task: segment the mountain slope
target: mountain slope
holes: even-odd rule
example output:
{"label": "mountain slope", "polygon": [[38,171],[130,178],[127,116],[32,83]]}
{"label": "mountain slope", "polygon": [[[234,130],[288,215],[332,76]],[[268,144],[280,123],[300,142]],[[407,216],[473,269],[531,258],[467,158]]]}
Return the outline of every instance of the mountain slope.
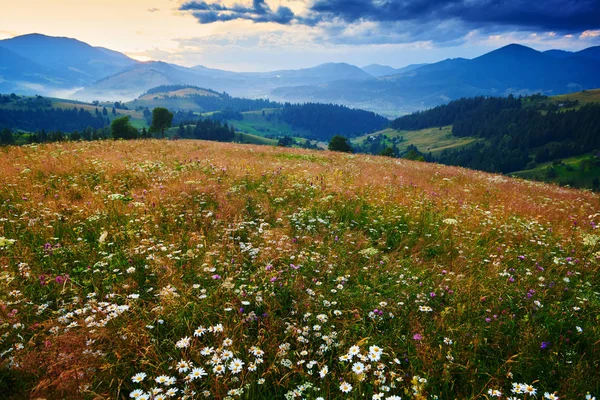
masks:
{"label": "mountain slope", "polygon": [[108,75],[113,74],[125,67],[135,64],[137,62],[122,54],[106,49],[93,47],[86,43],[74,39],[62,37],[52,37],[39,34],[30,34],[0,41],[1,46],[39,64],[44,65],[55,74],[73,85],[89,84]]}
{"label": "mountain slope", "polygon": [[587,58],[600,61],[600,46],[594,46],[596,47],[591,47],[580,51],[575,53],[576,56],[578,56]]}
{"label": "mountain slope", "polygon": [[41,85],[46,85],[55,83],[57,82],[48,76],[48,69],[4,47],[0,47],[0,92],[8,93],[13,91],[24,92],[30,91],[32,95]]}
{"label": "mountain slope", "polygon": [[398,73],[397,69],[393,68],[389,66],[378,64],[371,64],[366,66],[362,67],[362,70],[369,74],[373,76],[378,77],[389,75],[392,75]]}

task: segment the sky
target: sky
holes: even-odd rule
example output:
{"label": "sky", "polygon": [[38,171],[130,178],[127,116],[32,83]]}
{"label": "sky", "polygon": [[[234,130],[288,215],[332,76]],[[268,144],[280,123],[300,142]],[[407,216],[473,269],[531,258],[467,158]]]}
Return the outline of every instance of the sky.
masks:
{"label": "sky", "polygon": [[266,71],[295,68],[304,68],[327,62],[346,62],[360,66],[376,63],[397,67],[459,57],[472,58],[511,43],[519,43],[542,51],[554,48],[574,51],[600,44],[600,0],[225,0],[219,1],[155,0],[0,0],[0,39],[31,33],[71,37],[93,45],[113,49],[139,60],[158,60],[186,66],[198,65],[235,71]]}

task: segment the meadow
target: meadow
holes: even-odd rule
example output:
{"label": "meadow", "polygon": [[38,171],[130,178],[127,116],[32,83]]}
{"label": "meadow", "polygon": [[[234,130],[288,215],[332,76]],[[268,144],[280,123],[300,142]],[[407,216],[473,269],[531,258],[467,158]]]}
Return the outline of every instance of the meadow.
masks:
{"label": "meadow", "polygon": [[472,399],[591,399],[600,394],[599,194],[458,168],[383,157],[212,142],[147,140],[79,142],[0,148],[0,397],[59,399]]}

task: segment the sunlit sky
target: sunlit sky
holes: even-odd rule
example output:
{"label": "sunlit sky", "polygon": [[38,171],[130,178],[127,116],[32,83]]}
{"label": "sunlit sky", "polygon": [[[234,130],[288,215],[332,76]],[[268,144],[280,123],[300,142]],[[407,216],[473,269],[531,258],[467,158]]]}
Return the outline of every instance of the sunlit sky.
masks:
{"label": "sunlit sky", "polygon": [[457,57],[472,58],[509,43],[519,43],[541,50],[553,49],[578,50],[600,44],[600,0],[569,1],[549,0],[540,1],[518,0],[249,0],[223,1],[149,0],[0,0],[0,39],[31,33],[71,37],[96,46],[101,46],[122,52],[138,60],[159,60],[187,66],[199,65],[237,71],[263,71],[290,68],[304,68],[327,62],[346,62],[361,66],[377,63],[396,67]]}

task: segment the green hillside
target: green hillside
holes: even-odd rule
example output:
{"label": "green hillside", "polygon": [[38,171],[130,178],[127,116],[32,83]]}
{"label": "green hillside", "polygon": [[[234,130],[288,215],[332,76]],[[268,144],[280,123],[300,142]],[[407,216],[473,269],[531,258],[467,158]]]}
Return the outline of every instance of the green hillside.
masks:
{"label": "green hillside", "polygon": [[461,148],[476,142],[479,139],[468,137],[457,137],[452,135],[452,126],[446,126],[439,128],[429,128],[415,131],[401,130],[397,130],[389,128],[375,133],[358,137],[351,140],[351,143],[357,150],[369,153],[378,153],[382,150],[370,151],[376,147],[391,147],[395,145],[400,153],[405,152],[410,145],[416,146],[422,152],[436,155],[445,150],[451,150]]}
{"label": "green hillside", "polygon": [[583,154],[585,155],[576,156],[538,164],[534,168],[515,172],[510,174],[511,176],[559,184],[559,185],[583,188],[591,188],[595,190],[600,189],[600,159],[593,154]]}
{"label": "green hillside", "polygon": [[258,136],[269,137],[281,137],[285,136],[300,137],[310,135],[310,132],[298,128],[294,128],[279,118],[277,114],[277,109],[264,109],[262,110],[243,112],[243,120],[231,120],[227,121],[229,125],[235,126],[236,130]]}
{"label": "green hillside", "polygon": [[560,103],[566,101],[578,101],[580,106],[585,105],[591,103],[600,103],[600,89],[595,89],[591,90],[588,90],[567,94],[555,96],[551,97],[553,102]]}

